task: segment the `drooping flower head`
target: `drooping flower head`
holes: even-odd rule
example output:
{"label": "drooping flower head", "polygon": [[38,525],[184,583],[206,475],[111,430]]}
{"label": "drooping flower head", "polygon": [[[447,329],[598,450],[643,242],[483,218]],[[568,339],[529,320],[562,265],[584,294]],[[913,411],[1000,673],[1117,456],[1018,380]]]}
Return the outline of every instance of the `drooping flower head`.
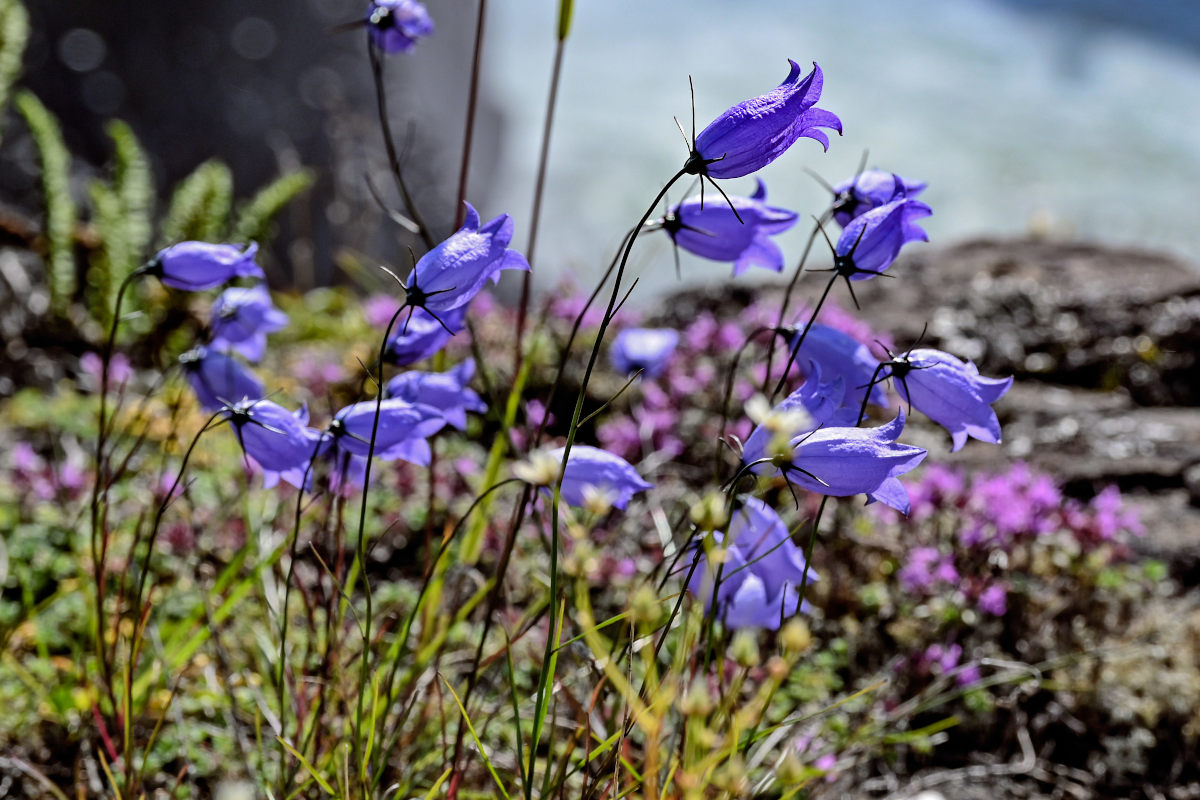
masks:
{"label": "drooping flower head", "polygon": [[412,371],[400,374],[386,384],[385,396],[404,400],[415,405],[420,404],[435,409],[446,423],[460,430],[466,430],[466,412],[485,413],[488,407],[475,391],[471,390],[468,385],[475,372],[475,363],[473,359],[468,359],[449,371],[442,373]]}
{"label": "drooping flower head", "polygon": [[513,220],[505,213],[482,225],[478,213],[470,204],[466,204],[467,212],[463,227],[420,258],[405,282],[408,294],[405,305],[427,309],[437,320],[441,314],[467,305],[489,280],[496,282],[502,270],[511,269],[530,271],[530,266],[522,254],[508,248],[514,229]]}
{"label": "drooping flower head", "polygon": [[661,374],[666,368],[676,348],[679,338],[678,332],[672,329],[627,328],[620,331],[611,345],[610,358],[615,369],[622,373],[629,374],[641,369],[643,377],[654,378]]}
{"label": "drooping flower head", "polygon": [[147,272],[158,277],[166,286],[189,291],[200,291],[217,287],[237,277],[265,278],[262,270],[254,261],[258,245],[252,242],[243,250],[233,244],[216,244],[194,241],[184,241],[159,251],[151,262]]}
{"label": "drooping flower head", "polygon": [[411,52],[419,38],[433,35],[434,25],[425,7],[416,0],[372,0],[368,7],[366,21],[369,36],[373,44],[385,53]]}
{"label": "drooping flower head", "polygon": [[852,220],[871,210],[903,197],[914,198],[927,187],[925,182],[905,179],[893,173],[873,169],[862,172],[857,176],[832,186],[834,196],[833,211],[834,218],[843,228]]}
{"label": "drooping flower head", "polygon": [[710,565],[703,552],[699,553],[687,588],[703,604],[707,612],[713,608],[713,589],[716,585],[716,614],[731,628],[752,627],[778,629],[782,620],[795,614],[801,607],[800,589],[819,580],[814,570],[806,569],[806,561],[799,547],[792,541],[787,528],[774,510],[756,498],[744,497],[740,508],[730,523],[728,536],[719,531],[713,534],[714,541],[725,550],[721,566]]}
{"label": "drooping flower head", "polygon": [[[856,421],[858,411],[879,364],[867,346],[840,330],[815,322],[809,328],[797,352],[797,363],[803,364],[807,361],[819,365],[820,373],[830,382],[839,377],[843,380],[844,393],[842,405],[854,410]],[[877,382],[870,390],[870,403],[879,406],[886,406],[886,392]],[[790,338],[789,343],[794,347],[799,337],[799,332]]]}
{"label": "drooping flower head", "polygon": [[879,501],[906,514],[910,506],[908,494],[897,477],[914,469],[927,456],[924,449],[895,442],[906,423],[902,408],[893,422],[874,428],[840,427],[825,427],[804,431],[797,431],[792,440],[793,449],[791,461],[782,463],[777,459],[752,466],[751,470],[758,474],[782,474],[790,483],[819,494],[836,497],[866,494],[870,502]]}
{"label": "drooping flower head", "polygon": [[[622,458],[595,447],[584,445],[573,445],[565,469],[562,474],[561,495],[563,502],[574,507],[589,507],[600,496],[607,506],[624,509],[635,494],[654,486],[641,478],[634,467]],[[560,447],[547,451],[534,452],[529,459],[514,466],[514,474],[522,480],[550,491],[558,479],[565,448]]]}
{"label": "drooping flower head", "polygon": [[871,210],[850,221],[844,229],[835,247],[834,260],[834,271],[851,281],[865,280],[883,273],[897,257],[904,244],[913,241],[929,241],[926,232],[916,224],[916,220],[932,215],[930,207],[920,201],[902,197]]}
{"label": "drooping flower head", "polygon": [[256,401],[263,398],[264,390],[260,381],[238,360],[218,351],[202,346],[198,346],[180,355],[178,360],[203,409],[214,412],[244,400]]}
{"label": "drooping flower head", "polygon": [[689,174],[705,175],[711,178],[735,178],[751,174],[775,160],[801,137],[810,137],[828,148],[828,136],[819,128],[829,128],[841,132],[841,121],[832,113],[815,107],[823,89],[823,74],[814,61],[813,70],[802,78],[800,65],[789,59],[791,69],[784,81],[770,92],[742,102],[726,110],[696,136],[692,152],[684,168]]}
{"label": "drooping flower head", "polygon": [[950,354],[933,349],[921,348],[886,362],[881,378],[891,377],[900,397],[950,432],[953,441],[952,450],[957,451],[963,447],[968,437],[991,443],[999,443],[1001,439],[1000,425],[991,404],[995,402],[1011,387],[1013,378],[989,378],[981,376],[973,362],[962,360]]}
{"label": "drooping flower head", "polygon": [[439,351],[452,336],[463,329],[467,306],[463,305],[458,308],[439,313],[436,319],[427,310],[419,307],[412,309],[412,316],[403,318],[402,323],[396,326],[397,330],[389,340],[385,356],[387,361],[397,366],[406,366],[431,357]]}
{"label": "drooping flower head", "polygon": [[210,324],[212,335],[210,346],[216,349],[236,352],[253,362],[260,360],[265,349],[267,334],[280,330],[287,326],[288,316],[273,305],[270,294],[265,285],[259,284],[252,287],[232,287],[225,290],[214,301],[211,311],[212,320]]}
{"label": "drooping flower head", "polygon": [[704,202],[701,196],[694,196],[674,206],[664,218],[651,224],[665,230],[677,246],[698,256],[712,260],[733,262],[733,275],[740,275],[754,265],[780,272],[784,266],[783,253],[770,237],[788,230],[797,220],[797,213],[782,208],[766,205],[766,185],[759,179],[757,189],[751,197],[729,196],[728,203]]}
{"label": "drooping flower head", "polygon": [[304,472],[314,452],[315,441],[306,427],[307,409],[292,412],[269,400],[241,400],[223,409],[227,419],[233,426],[239,442],[245,452],[269,475],[267,484],[272,485],[283,475],[294,485],[299,486]]}

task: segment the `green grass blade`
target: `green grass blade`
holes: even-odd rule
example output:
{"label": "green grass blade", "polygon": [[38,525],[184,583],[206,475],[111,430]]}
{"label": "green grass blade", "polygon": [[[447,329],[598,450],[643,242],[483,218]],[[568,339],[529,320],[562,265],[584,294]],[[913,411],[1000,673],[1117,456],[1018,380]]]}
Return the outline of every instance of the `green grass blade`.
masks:
{"label": "green grass blade", "polygon": [[476,745],[481,756],[498,789],[505,800],[512,800],[509,795],[485,750],[459,697],[447,679],[439,674],[456,703],[471,736]]}

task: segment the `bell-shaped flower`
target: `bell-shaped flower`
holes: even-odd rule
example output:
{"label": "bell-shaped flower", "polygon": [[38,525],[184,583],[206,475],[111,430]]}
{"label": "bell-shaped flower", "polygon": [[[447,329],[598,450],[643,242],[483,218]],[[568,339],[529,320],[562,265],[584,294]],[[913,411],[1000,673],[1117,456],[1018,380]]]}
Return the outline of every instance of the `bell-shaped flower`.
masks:
{"label": "bell-shaped flower", "polygon": [[268,399],[240,401],[223,409],[226,417],[234,427],[238,439],[245,453],[257,463],[268,477],[268,486],[274,485],[280,475],[287,476],[290,483],[299,486],[301,478],[317,446],[311,430],[306,428],[307,409],[291,412]]}
{"label": "bell-shaped flower", "polygon": [[797,220],[797,213],[782,208],[766,205],[766,185],[759,179],[757,189],[751,197],[728,196],[728,203],[712,202],[704,203],[699,194],[680,203],[661,220],[654,224],[666,231],[676,245],[691,253],[710,260],[732,262],[734,276],[740,275],[755,265],[779,272],[785,267],[782,251],[770,237],[788,230]]}
{"label": "bell-shaped flower", "polygon": [[888,363],[883,377],[893,377],[893,384],[903,400],[949,431],[952,437],[952,450],[957,451],[963,447],[968,437],[991,443],[1000,443],[1001,431],[995,411],[990,407],[1012,386],[1013,378],[988,378],[980,375],[974,363],[934,349],[917,349]]}
{"label": "bell-shaped flower", "polygon": [[801,67],[789,58],[790,72],[779,86],[766,94],[741,102],[725,111],[696,136],[692,153],[685,165],[686,172],[716,178],[734,178],[752,174],[776,159],[801,137],[810,137],[828,148],[828,136],[819,128],[829,128],[841,132],[841,122],[834,114],[815,107],[823,89],[823,75],[818,65],[806,76],[801,77]]}
{"label": "bell-shaped flower", "polygon": [[792,439],[801,432],[808,431],[829,423],[852,426],[856,419],[844,422],[843,404],[844,380],[840,375],[829,381],[822,381],[820,366],[810,362],[809,376],[801,386],[771,410],[767,406],[766,399],[758,395],[746,403],[746,413],[757,425],[742,446],[743,462],[748,464],[765,459],[781,457],[788,461],[793,448]]}
{"label": "bell-shaped flower", "polygon": [[418,39],[432,35],[434,31],[434,25],[425,7],[416,0],[372,0],[368,7],[366,23],[371,40],[375,46],[385,53],[409,52],[413,49]]}
{"label": "bell-shaped flower", "polygon": [[[842,378],[844,393],[841,405],[854,410],[854,418],[847,423],[851,425],[855,422],[865,394],[875,374],[880,362],[871,353],[869,347],[840,330],[814,322],[809,328],[797,353],[796,362],[802,364],[806,361],[819,366],[820,374],[829,382]],[[882,386],[877,383],[870,388],[870,403],[879,406],[886,406],[886,394]],[[789,339],[793,347],[799,336],[798,332]]]}
{"label": "bell-shaped flower", "polygon": [[261,400],[265,394],[262,384],[241,362],[221,352],[202,346],[198,346],[180,355],[178,360],[203,409],[214,412],[244,400]]}
{"label": "bell-shaped flower", "polygon": [[475,363],[473,359],[468,359],[447,372],[439,373],[413,371],[400,374],[386,384],[385,396],[404,400],[415,405],[419,404],[435,409],[446,423],[459,430],[466,430],[467,412],[486,413],[487,406],[476,392],[467,387],[475,372]]}
{"label": "bell-shaped flower", "polygon": [[420,258],[405,282],[408,293],[406,305],[424,308],[440,319],[440,314],[467,305],[489,280],[497,282],[501,271],[511,269],[529,271],[530,267],[523,255],[508,248],[514,229],[513,220],[505,213],[482,225],[478,213],[470,204],[466,204],[467,212],[463,227]]}
{"label": "bell-shaped flower", "polygon": [[[653,484],[642,479],[633,466],[620,457],[595,447],[575,444],[571,449],[565,469],[562,474],[561,499],[572,507],[595,507],[597,498],[604,498],[603,505],[624,509],[636,493],[652,488]],[[522,480],[550,491],[557,481],[565,447],[560,447],[547,451],[534,452],[529,459],[514,466],[514,474]]]}
{"label": "bell-shaped flower", "polygon": [[870,502],[880,501],[906,514],[910,505],[907,492],[897,477],[914,469],[927,456],[924,449],[895,442],[906,423],[903,408],[892,422],[875,428],[828,427],[797,433],[792,440],[793,452],[789,463],[777,459],[750,467],[756,474],[781,474],[791,483],[819,494],[838,497],[866,494]]}
{"label": "bell-shaped flower", "polygon": [[210,324],[212,336],[209,346],[217,349],[236,352],[253,362],[259,361],[264,353],[267,334],[280,330],[287,326],[288,316],[273,305],[270,294],[265,285],[259,284],[252,287],[231,287],[225,290],[217,297],[212,306]]}
{"label": "bell-shaped flower", "polygon": [[836,244],[834,270],[839,274],[854,281],[869,279],[882,273],[894,262],[904,244],[913,241],[929,241],[926,232],[916,224],[915,220],[932,215],[932,211],[925,203],[908,198],[899,198],[872,210],[850,221],[844,229]]}
{"label": "bell-shaped flower", "polygon": [[[413,452],[411,442],[415,440],[423,441],[437,432],[446,424],[438,409],[422,404],[415,404],[399,398],[391,398],[378,403],[374,400],[364,401],[345,407],[336,414],[329,430],[338,449],[352,455],[366,457],[370,450],[372,430],[375,430],[374,454],[385,461]],[[378,410],[378,424],[374,421]]]}
{"label": "bell-shaped flower", "polygon": [[925,182],[905,179],[895,174],[879,170],[867,170],[854,177],[833,186],[832,191],[834,195],[833,212],[834,219],[844,228],[852,220],[871,210],[903,197],[914,198],[927,187]]}
{"label": "bell-shaped flower", "polygon": [[719,531],[712,535],[722,554],[721,564],[709,564],[704,554],[700,553],[687,588],[709,611],[713,606],[713,587],[716,586],[716,613],[731,628],[752,627],[778,629],[782,620],[795,614],[801,607],[800,589],[818,580],[817,574],[806,566],[806,561],[799,547],[792,541],[787,528],[774,510],[756,498],[744,497],[740,508],[730,523],[728,536]]}
{"label": "bell-shaped flower", "polygon": [[233,244],[217,244],[195,241],[184,241],[166,248],[158,252],[148,268],[146,273],[159,277],[163,284],[182,290],[199,291],[217,287],[237,277],[252,277],[261,279],[265,277],[261,269],[254,260],[257,250],[257,244],[252,242],[243,250]]}
{"label": "bell-shaped flower", "polygon": [[463,329],[467,306],[463,305],[455,309],[439,313],[437,319],[422,307],[413,308],[411,317],[403,316],[396,326],[397,330],[388,341],[385,358],[388,362],[398,366],[406,366],[431,357],[439,351],[452,336]]}
{"label": "bell-shaped flower", "polygon": [[678,331],[670,329],[626,328],[618,333],[610,347],[610,359],[615,369],[622,373],[631,374],[640,370],[643,377],[654,378],[661,374],[670,362],[678,343],[679,337]]}

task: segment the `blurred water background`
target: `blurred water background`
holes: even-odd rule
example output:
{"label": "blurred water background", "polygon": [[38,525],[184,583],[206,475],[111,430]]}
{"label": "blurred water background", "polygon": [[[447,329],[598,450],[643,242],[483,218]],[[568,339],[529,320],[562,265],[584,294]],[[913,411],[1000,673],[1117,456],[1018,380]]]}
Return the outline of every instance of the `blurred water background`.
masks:
{"label": "blurred water background", "polygon": [[[691,125],[687,77],[694,77],[699,127],[735,102],[769,90],[785,76],[788,58],[821,64],[827,76],[821,106],[841,115],[846,130],[825,155],[817,143],[805,139],[762,173],[772,202],[809,216],[821,212],[829,194],[803,170],[810,167],[832,182],[850,176],[868,148],[869,164],[930,182],[925,198],[936,211],[926,226],[934,242],[1030,231],[1164,249],[1200,262],[1196,193],[1200,178],[1200,4],[1185,2],[1128,3],[1117,0],[916,0],[889,2],[718,0],[657,2],[580,0],[567,50],[536,269],[537,286],[549,286],[566,275],[587,286],[607,262],[620,237],[687,154],[671,116]],[[284,228],[295,241],[280,248],[281,271],[303,285],[339,279],[333,258],[341,247],[400,263],[403,250],[372,209],[361,176],[382,167],[361,33],[334,34],[332,25],[361,15],[363,4],[338,0],[258,0],[210,4],[66,4],[37,0],[31,6],[40,35],[31,46],[27,81],[67,122],[73,145],[96,164],[105,159],[98,119],[127,117],[154,153],[161,180],[175,179],[210,154],[230,159],[243,194],[285,166],[307,162],[321,173],[321,183]],[[531,194],[554,45],[555,0],[493,0],[488,7],[480,124],[469,196],[485,216],[507,211],[518,223],[514,246],[526,248]],[[401,133],[414,124],[407,160],[420,187],[418,195],[442,236],[449,232],[476,4],[467,0],[429,2],[439,32],[390,66],[398,88],[392,114]],[[641,302],[678,285],[665,237],[636,250]],[[728,275],[728,267],[683,255],[685,284]],[[779,240],[790,262],[796,259],[810,228],[804,221]],[[30,191],[34,182],[7,175],[2,185],[11,195]],[[726,182],[730,192],[750,193],[752,178]]]}

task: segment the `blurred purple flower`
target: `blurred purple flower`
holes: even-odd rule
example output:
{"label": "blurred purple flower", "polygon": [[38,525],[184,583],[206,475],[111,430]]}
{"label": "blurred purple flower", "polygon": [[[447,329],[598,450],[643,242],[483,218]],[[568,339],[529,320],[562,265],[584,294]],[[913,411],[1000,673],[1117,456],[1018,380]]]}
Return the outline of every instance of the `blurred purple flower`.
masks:
{"label": "blurred purple flower", "polygon": [[936,547],[918,547],[908,553],[908,560],[898,573],[899,582],[910,593],[928,593],[939,584],[955,585],[960,577],[953,563],[953,557],[949,554],[942,554]]}
{"label": "blurred purple flower", "polygon": [[372,0],[368,7],[366,21],[369,35],[375,46],[385,53],[411,52],[419,38],[434,34],[434,25],[425,7],[415,0]]}
{"label": "blurred purple flower", "polygon": [[627,328],[619,332],[613,341],[610,350],[610,358],[615,368],[620,372],[628,374],[641,370],[644,378],[656,378],[666,369],[679,341],[678,331],[666,329]]}
{"label": "blurred purple flower", "polygon": [[412,404],[423,404],[437,410],[445,422],[458,430],[466,430],[467,412],[486,413],[487,407],[478,394],[467,387],[475,371],[474,359],[467,359],[449,371],[441,373],[419,372],[415,371],[403,373],[395,377],[386,384],[384,396],[402,399]]}
{"label": "blurred purple flower", "polygon": [[180,355],[178,360],[184,370],[185,376],[196,395],[202,408],[208,411],[216,411],[228,405],[233,405],[245,400],[261,400],[265,394],[262,384],[241,362],[225,354],[202,346],[198,346]]}
{"label": "blurred purple flower", "polygon": [[253,277],[261,279],[265,277],[261,269],[254,261],[258,245],[252,242],[243,250],[232,244],[216,244],[194,241],[185,241],[160,250],[151,263],[148,274],[155,275],[166,285],[188,291],[199,291],[217,287],[237,277]]}
{"label": "blurred purple flower", "polygon": [[795,212],[767,205],[765,184],[758,179],[757,191],[750,197],[730,196],[728,203],[714,202],[704,204],[699,194],[678,204],[662,219],[650,224],[666,231],[676,245],[691,253],[713,261],[733,262],[733,275],[740,275],[753,266],[759,266],[778,272],[784,268],[784,254],[770,237],[788,230],[798,220]]}
{"label": "blurred purple flower", "polygon": [[211,311],[211,327],[212,337],[209,347],[239,353],[252,362],[259,362],[265,349],[267,334],[283,329],[288,324],[288,317],[274,306],[269,292],[263,283],[250,287],[232,287],[224,290],[214,301]]}
{"label": "blurred purple flower", "polygon": [[871,169],[863,172],[855,177],[842,182],[832,187],[835,198],[833,209],[833,217],[843,228],[852,220],[871,210],[903,197],[915,197],[927,187],[925,182],[907,180],[893,173]]}
{"label": "blurred purple flower", "polygon": [[1001,431],[997,417],[990,404],[995,402],[1011,387],[1013,378],[983,378],[973,363],[935,349],[917,349],[888,362],[881,377],[892,377],[894,386],[902,399],[948,430],[952,436],[952,451],[957,451],[963,447],[968,437],[991,443],[1000,443]]}
{"label": "blurred purple flower", "polygon": [[[132,376],[133,372],[129,358],[120,352],[112,354],[109,366],[108,383],[110,390],[121,385]],[[103,368],[102,357],[93,351],[89,351],[80,356],[79,366],[82,373],[95,380],[95,385],[98,389],[102,376]]]}
{"label": "blurred purple flower", "polygon": [[1003,616],[1007,609],[1007,589],[1002,583],[993,583],[981,592],[977,599],[977,605],[980,610],[994,616]]}
{"label": "blurred purple flower", "polygon": [[823,89],[823,74],[815,62],[813,71],[802,78],[800,65],[789,58],[790,72],[779,86],[766,94],[744,101],[726,110],[696,136],[692,153],[685,165],[686,173],[717,178],[735,178],[751,174],[775,160],[801,137],[814,138],[827,149],[829,143],[826,134],[819,128],[829,128],[841,132],[841,121],[832,113],[815,107]]}
{"label": "blurred purple flower", "polygon": [[468,202],[464,226],[420,258],[404,284],[408,287],[407,305],[428,310],[435,316],[467,305],[489,280],[497,282],[501,271],[511,269],[528,272],[531,268],[522,254],[508,247],[514,232],[513,220],[505,213],[482,225],[477,211]]}

